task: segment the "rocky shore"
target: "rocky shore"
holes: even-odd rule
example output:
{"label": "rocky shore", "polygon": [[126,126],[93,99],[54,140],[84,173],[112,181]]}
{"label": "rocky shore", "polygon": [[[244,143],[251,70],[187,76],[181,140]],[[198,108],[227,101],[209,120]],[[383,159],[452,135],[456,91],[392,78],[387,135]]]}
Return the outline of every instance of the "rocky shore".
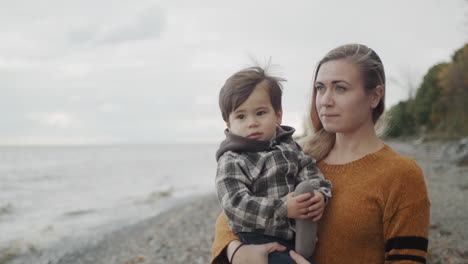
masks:
{"label": "rocky shore", "polygon": [[[175,263],[209,263],[210,255],[210,248],[213,238],[215,220],[220,211],[217,201],[214,194],[208,194],[204,196],[194,197],[157,216],[96,238],[85,241],[62,243],[62,246],[41,252],[37,252],[10,260],[7,264],[63,264],[85,264],[92,263],[113,264],[162,263],[166,264]],[[434,141],[430,142],[407,142],[396,141],[388,143],[393,149],[416,160],[424,171],[432,205],[430,238],[428,263],[468,263],[468,210],[465,203],[468,199],[468,166],[458,166],[446,158],[446,143]]]}
{"label": "rocky shore", "polygon": [[419,140],[406,142],[399,141],[389,142],[389,144],[394,150],[415,160],[423,170],[428,188],[429,195],[431,202],[431,226],[429,240],[429,256],[428,263],[437,264],[447,263],[452,264],[468,264],[468,208],[466,204],[468,200],[468,167],[466,161],[468,150],[467,139],[447,142],[435,141],[424,142]]}

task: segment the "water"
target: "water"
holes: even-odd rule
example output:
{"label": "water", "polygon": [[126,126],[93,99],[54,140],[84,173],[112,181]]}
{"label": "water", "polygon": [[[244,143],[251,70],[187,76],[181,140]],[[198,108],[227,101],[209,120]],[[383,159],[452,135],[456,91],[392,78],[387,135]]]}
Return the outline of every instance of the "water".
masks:
{"label": "water", "polygon": [[217,145],[124,145],[120,146],[80,146],[38,147],[0,147],[0,256],[6,249],[19,248],[23,251],[46,248],[66,237],[82,237],[132,223],[154,215],[171,205],[178,199],[201,193],[213,192],[216,163],[214,157]]}

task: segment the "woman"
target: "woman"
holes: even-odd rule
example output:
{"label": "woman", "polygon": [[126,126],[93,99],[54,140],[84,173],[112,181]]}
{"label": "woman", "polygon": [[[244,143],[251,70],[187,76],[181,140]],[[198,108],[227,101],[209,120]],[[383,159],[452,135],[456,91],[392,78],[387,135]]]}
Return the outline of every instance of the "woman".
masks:
{"label": "woman", "polygon": [[[373,50],[361,44],[351,44],[341,46],[331,51],[319,62],[315,74],[311,113],[314,135],[303,140],[304,153],[317,159],[317,165],[334,186],[334,196],[328,203],[322,218],[319,222],[318,243],[312,259],[318,264],[361,263],[424,263],[427,255],[430,204],[422,171],[414,161],[395,152],[377,137],[374,127],[384,110],[385,76],[382,62]],[[227,263],[227,258],[234,263],[266,263],[266,258],[270,252],[286,250],[281,245],[273,243],[261,245],[246,245],[239,247],[240,243],[238,239],[227,226],[226,218],[222,213],[216,222],[216,233],[213,245],[213,263]],[[291,256],[299,263],[310,263],[299,255],[291,252]]]}

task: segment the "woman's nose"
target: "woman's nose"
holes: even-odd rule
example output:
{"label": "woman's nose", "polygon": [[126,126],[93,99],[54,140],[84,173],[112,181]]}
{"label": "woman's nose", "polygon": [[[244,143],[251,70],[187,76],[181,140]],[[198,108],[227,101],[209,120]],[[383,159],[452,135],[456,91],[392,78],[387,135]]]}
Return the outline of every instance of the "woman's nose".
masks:
{"label": "woman's nose", "polygon": [[321,95],[320,96],[320,102],[319,100],[320,105],[325,106],[331,106],[333,103],[333,95],[331,90],[329,88],[326,92]]}

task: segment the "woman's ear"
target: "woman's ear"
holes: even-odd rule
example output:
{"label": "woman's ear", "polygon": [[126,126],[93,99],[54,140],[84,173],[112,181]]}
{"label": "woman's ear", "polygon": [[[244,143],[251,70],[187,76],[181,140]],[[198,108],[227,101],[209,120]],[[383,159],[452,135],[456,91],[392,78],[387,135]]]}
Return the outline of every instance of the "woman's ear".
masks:
{"label": "woman's ear", "polygon": [[383,97],[384,95],[384,86],[382,85],[377,85],[375,89],[373,89],[371,96],[371,108],[373,108],[377,107],[377,106]]}

